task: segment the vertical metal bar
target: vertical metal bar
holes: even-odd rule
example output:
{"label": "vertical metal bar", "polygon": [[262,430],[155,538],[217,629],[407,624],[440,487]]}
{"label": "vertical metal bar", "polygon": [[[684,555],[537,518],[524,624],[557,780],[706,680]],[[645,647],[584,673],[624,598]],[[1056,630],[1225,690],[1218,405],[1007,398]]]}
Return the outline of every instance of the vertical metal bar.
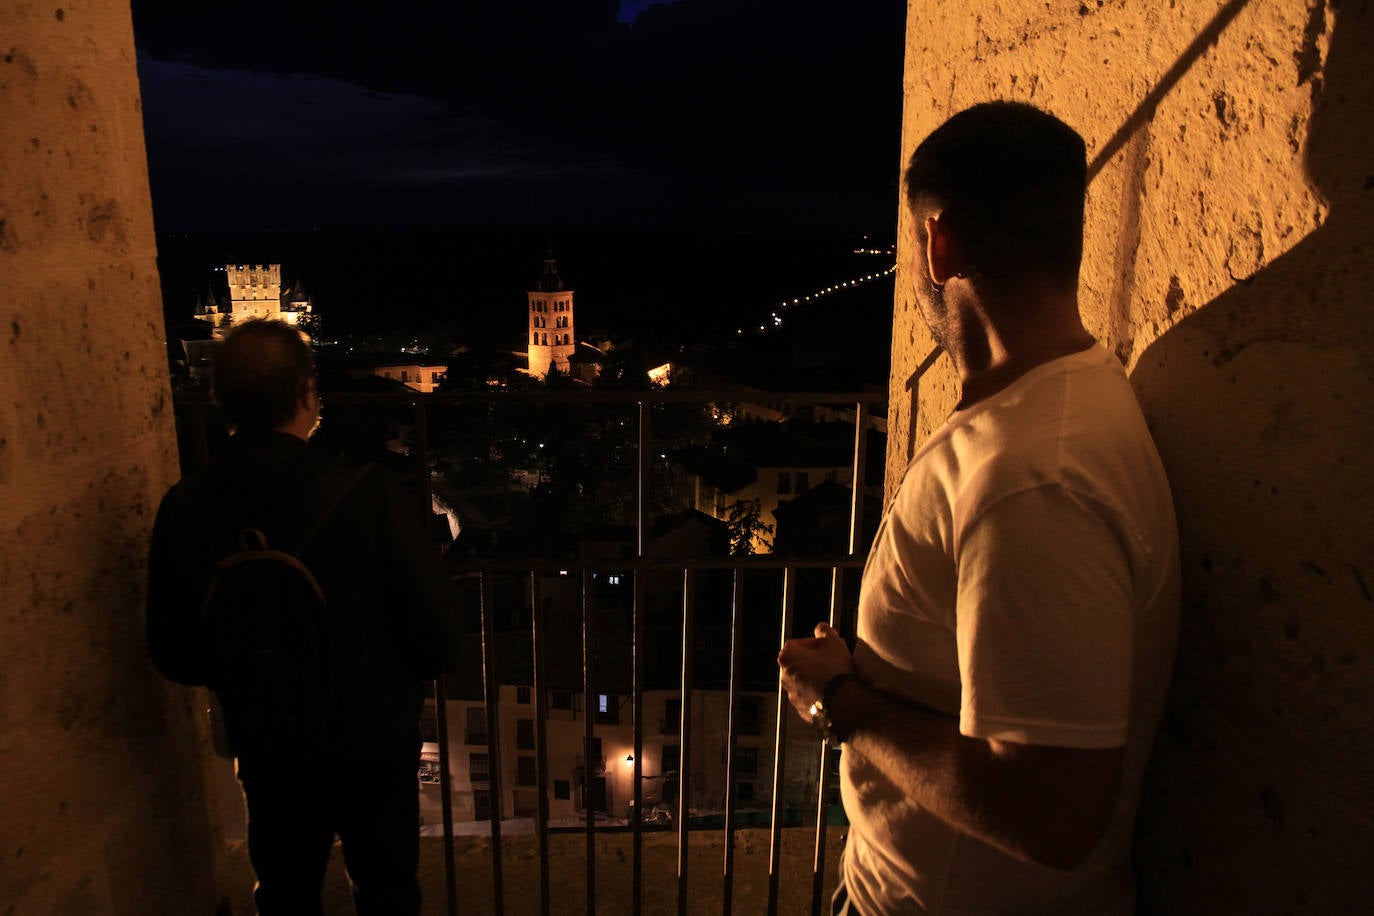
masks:
{"label": "vertical metal bar", "polygon": [[636,544],[636,560],[632,614],[632,691],[633,749],[632,782],[633,812],[631,825],[632,841],[632,888],[631,911],[634,916],[640,916],[642,909],[642,803],[644,656],[644,626],[645,564],[648,522],[647,507],[649,475],[650,405],[645,399],[638,402]]}
{"label": "vertical metal bar", "polygon": [[[449,916],[456,916],[458,911],[455,850],[453,826],[452,795],[452,779],[450,771],[450,751],[448,742],[446,686],[441,675],[434,683],[437,732],[439,752],[441,804],[445,865],[446,908]],[[413,404],[415,428],[413,448],[415,455],[420,518],[424,527],[425,537],[429,538],[432,513],[432,484],[429,472],[428,427],[426,405],[418,400]]]}
{"label": "vertical metal bar", "polygon": [[633,916],[639,916],[642,910],[642,814],[643,796],[642,785],[644,680],[644,620],[645,570],[642,564],[635,571],[632,613],[632,698],[633,742],[631,831],[632,841],[632,889],[631,908]]}
{"label": "vertical metal bar", "polygon": [[582,643],[584,707],[587,711],[584,721],[583,781],[582,794],[585,815],[586,903],[586,916],[595,916],[596,908],[595,856],[595,811],[592,805],[592,785],[594,729],[594,710],[600,710],[594,703],[594,662],[596,646],[595,629],[596,621],[591,571],[584,569],[582,573]]}
{"label": "vertical metal bar", "polygon": [[451,760],[447,722],[447,702],[444,678],[442,674],[435,682],[437,733],[439,753],[441,805],[443,829],[443,844],[445,863],[446,911],[449,916],[458,916],[455,849],[453,825]]}
{"label": "vertical metal bar", "polygon": [[[829,764],[830,747],[822,740],[819,747],[819,768],[817,810],[813,864],[813,877],[811,910],[812,916],[821,916],[827,841],[828,811],[827,799],[830,787]],[[843,586],[843,571],[837,566],[832,569],[832,578],[828,614],[828,622],[832,627],[836,626]]]}
{"label": "vertical metal bar", "polygon": [[867,442],[867,417],[864,403],[860,401],[855,403],[856,419],[856,427],[853,459],[850,531],[848,545],[848,554],[851,558],[856,556],[862,529],[864,501]]}
{"label": "vertical metal bar", "polygon": [[539,856],[539,895],[541,916],[550,916],[550,881],[548,827],[549,812],[547,750],[547,696],[548,688],[545,671],[546,652],[544,628],[544,612],[539,571],[530,571],[532,616],[533,668],[535,711],[536,783],[537,789],[535,829]]}
{"label": "vertical metal bar", "polygon": [[636,558],[641,560],[646,556],[649,471],[650,467],[649,456],[651,406],[648,401],[640,400],[638,404],[637,480],[636,511],[636,529],[637,535]]}
{"label": "vertical metal bar", "polygon": [[488,766],[488,790],[490,798],[490,834],[493,892],[493,914],[504,916],[504,892],[501,826],[503,804],[499,750],[499,689],[494,635],[492,574],[488,569],[481,572],[482,652],[487,734]]}
{"label": "vertical metal bar", "polygon": [[[856,555],[862,533],[862,523],[866,480],[867,420],[866,405],[861,401],[855,403],[855,431],[851,485],[851,514],[847,553],[852,558]],[[813,863],[812,916],[820,916],[823,904],[822,900],[825,871],[828,818],[828,798],[830,787],[830,747],[821,741],[820,750],[816,830]],[[840,627],[841,623],[844,580],[844,571],[838,567],[833,567],[828,622],[833,627]]]}
{"label": "vertical metal bar", "polygon": [[[776,916],[778,910],[780,870],[781,866],[781,829],[783,782],[785,766],[785,747],[788,716],[790,707],[779,673],[773,783],[772,813],[769,854],[769,887],[768,916]],[[795,578],[792,567],[784,567],[781,631],[781,643],[785,643],[790,636],[794,598]]]}
{"label": "vertical metal bar", "polygon": [[682,662],[680,688],[679,755],[678,844],[678,880],[677,911],[680,916],[687,916],[690,801],[691,745],[692,736],[691,715],[691,694],[693,678],[695,579],[689,570],[683,569],[683,584]]}
{"label": "vertical metal bar", "polygon": [[737,719],[736,708],[738,701],[740,659],[739,644],[743,589],[743,570],[737,567],[733,571],[730,646],[730,667],[728,691],[728,703],[725,814],[725,842],[723,869],[723,916],[732,916],[732,902],[736,800],[735,796]]}

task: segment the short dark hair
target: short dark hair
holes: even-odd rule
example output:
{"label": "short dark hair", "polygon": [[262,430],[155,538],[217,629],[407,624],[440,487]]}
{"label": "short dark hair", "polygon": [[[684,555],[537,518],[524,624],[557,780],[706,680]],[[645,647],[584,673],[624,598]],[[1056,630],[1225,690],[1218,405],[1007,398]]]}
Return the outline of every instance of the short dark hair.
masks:
{"label": "short dark hair", "polygon": [[962,247],[971,280],[1003,292],[1014,290],[1018,281],[1041,276],[1066,289],[1076,288],[1082,254],[1084,203],[1087,179],[1086,148],[1083,139],[1064,122],[1033,106],[1007,100],[976,105],[951,117],[922,141],[913,154],[905,174],[907,202],[919,220],[923,208],[938,208]]}
{"label": "short dark hair", "polygon": [[297,329],[281,321],[254,319],[235,326],[216,349],[212,359],[212,394],[228,424],[243,433],[260,433],[281,427],[293,419],[315,375],[315,363],[311,348]]}

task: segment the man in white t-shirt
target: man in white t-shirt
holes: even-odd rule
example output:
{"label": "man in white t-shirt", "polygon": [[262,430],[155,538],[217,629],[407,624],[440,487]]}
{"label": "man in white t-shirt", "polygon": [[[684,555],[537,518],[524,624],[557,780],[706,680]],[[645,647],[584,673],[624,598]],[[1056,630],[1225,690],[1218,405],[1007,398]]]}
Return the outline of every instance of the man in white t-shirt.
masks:
{"label": "man in white t-shirt", "polygon": [[904,180],[916,230],[914,292],[923,317],[959,372],[962,397],[955,411],[915,454],[878,530],[863,578],[855,652],[825,623],[812,638],[788,641],[778,658],[792,705],[842,747],[842,794],[851,827],[833,912],[883,916],[910,913],[1129,913],[1134,905],[1130,841],[1140,782],[1167,688],[1178,616],[1178,544],[1169,485],[1122,366],[1082,327],[1077,302],[1086,171],[1084,142],[1070,127],[1031,106],[1000,102],[976,106],[951,118],[916,148]]}

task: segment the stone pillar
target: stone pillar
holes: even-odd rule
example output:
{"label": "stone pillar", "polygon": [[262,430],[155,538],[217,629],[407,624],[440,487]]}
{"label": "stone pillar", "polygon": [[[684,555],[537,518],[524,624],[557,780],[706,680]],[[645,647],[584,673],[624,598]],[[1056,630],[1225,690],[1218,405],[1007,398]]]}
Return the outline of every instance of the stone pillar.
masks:
{"label": "stone pillar", "polygon": [[175,444],[130,10],[127,0],[99,3],[0,4],[0,401],[0,833],[0,898],[7,913],[213,914],[219,902],[211,876],[223,848],[209,819],[202,765],[204,745],[194,692],[165,685],[146,658],[143,607],[146,548],[157,501],[176,476]]}
{"label": "stone pillar", "polygon": [[[1374,11],[1368,3],[1321,0],[1217,0],[1200,4],[1011,0],[989,7],[911,0],[908,19],[903,158],[946,116],[980,101],[1005,98],[1034,103],[1059,115],[1086,137],[1092,166],[1080,300],[1087,326],[1125,363],[1144,405],[1173,483],[1183,542],[1185,602],[1174,686],[1142,807],[1137,859],[1144,912],[1342,912],[1365,908],[1374,890],[1374,658],[1374,322],[1370,316],[1374,266],[1374,86],[1359,57],[1374,41]],[[888,490],[895,486],[911,452],[952,409],[956,388],[946,359],[938,356],[910,298],[913,260],[911,216],[902,210],[893,334]]]}

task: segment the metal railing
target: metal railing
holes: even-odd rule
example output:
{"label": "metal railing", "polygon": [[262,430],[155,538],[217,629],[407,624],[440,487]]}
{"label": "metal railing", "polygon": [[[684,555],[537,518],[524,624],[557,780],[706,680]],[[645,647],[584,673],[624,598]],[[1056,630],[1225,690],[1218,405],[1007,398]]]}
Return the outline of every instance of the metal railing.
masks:
{"label": "metal railing", "polygon": [[[632,572],[631,634],[632,816],[628,821],[632,847],[631,912],[637,916],[643,910],[643,771],[645,723],[645,581],[648,574],[678,573],[682,584],[680,708],[676,730],[679,742],[677,817],[677,913],[686,914],[688,905],[692,734],[693,656],[697,577],[712,571],[728,571],[731,582],[723,860],[721,874],[724,915],[733,913],[734,855],[738,816],[735,787],[739,762],[736,744],[741,722],[738,708],[741,689],[741,624],[747,573],[768,569],[782,574],[778,645],[790,638],[798,575],[805,570],[830,571],[828,622],[839,626],[845,575],[861,569],[865,558],[860,555],[869,408],[886,400],[880,393],[647,390],[643,391],[587,391],[392,393],[324,393],[327,404],[409,409],[413,415],[412,448],[420,508],[426,517],[432,512],[432,483],[429,467],[429,410],[446,405],[558,404],[634,406],[637,410],[635,542],[634,559],[592,562],[540,559],[473,561],[470,572],[479,582],[482,680],[485,706],[490,804],[491,913],[506,913],[502,841],[503,797],[493,581],[495,575],[528,575],[531,603],[537,804],[535,831],[539,853],[539,912],[550,914],[547,642],[541,588],[545,575],[572,575],[580,580],[583,710],[595,710],[597,699],[592,660],[597,656],[597,618],[592,579],[599,572]],[[853,407],[854,427],[848,545],[845,555],[820,558],[757,556],[684,561],[658,561],[647,557],[651,407],[661,404],[762,403],[791,405],[842,404]],[[778,679],[769,840],[768,914],[778,913],[789,703]],[[446,688],[442,678],[434,684],[438,739],[447,914],[459,914]],[[817,740],[819,766],[810,912],[822,913],[831,771],[825,746]],[[596,913],[596,813],[591,806],[593,767],[582,766],[587,914]],[[192,465],[208,463],[208,396],[182,391],[174,401],[188,415]],[[595,716],[585,713],[581,760],[593,758]]]}

